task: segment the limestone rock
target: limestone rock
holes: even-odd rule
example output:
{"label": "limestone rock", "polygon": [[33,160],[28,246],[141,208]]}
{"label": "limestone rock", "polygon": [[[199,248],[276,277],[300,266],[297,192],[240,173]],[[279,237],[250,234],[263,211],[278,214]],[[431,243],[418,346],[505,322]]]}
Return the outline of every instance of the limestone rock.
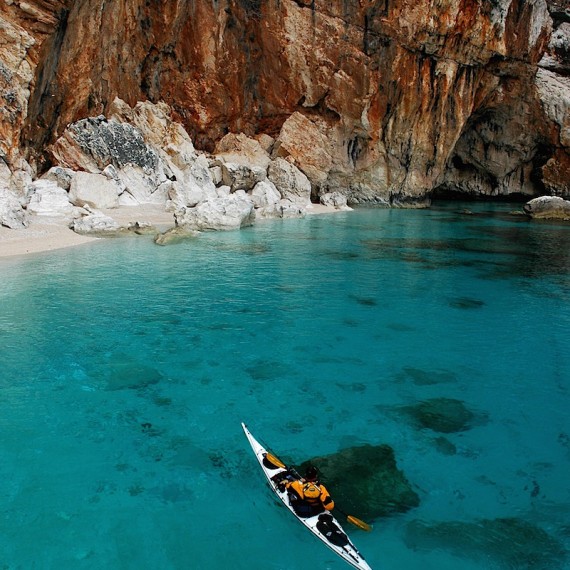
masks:
{"label": "limestone rock", "polygon": [[113,103],[110,111],[114,119],[132,124],[141,135],[147,148],[157,156],[157,167],[150,171],[138,164],[144,170],[146,180],[140,181],[149,188],[136,201],[147,200],[151,203],[160,203],[163,197],[169,202],[168,207],[172,210],[183,207],[191,207],[215,194],[215,185],[209,163],[205,156],[196,151],[190,137],[182,125],[173,118],[171,108],[164,103],[153,104],[149,102],[138,102],[133,109],[117,97]]}
{"label": "limestone rock", "polygon": [[266,170],[264,167],[249,165],[244,163],[222,162],[221,166],[222,172],[222,180],[223,184],[229,186],[232,192],[240,190],[251,191],[256,184],[266,179]]}
{"label": "limestone rock", "polygon": [[126,165],[136,165],[151,173],[158,168],[158,157],[155,151],[146,145],[140,131],[132,125],[115,121],[109,121],[104,115],[80,120],[70,125],[59,139],[52,146],[51,151],[58,164],[76,170],[83,170],[93,173],[99,173],[111,164],[119,169]]}
{"label": "limestone rock", "polygon": [[273,151],[273,156],[283,158],[292,157],[294,162],[313,184],[318,185],[326,181],[332,165],[332,158],[327,149],[328,142],[315,123],[299,112],[295,112],[284,123],[275,144]]}
{"label": "limestone rock", "polygon": [[168,211],[175,211],[181,208],[190,207],[194,207],[199,203],[206,199],[203,189],[198,185],[192,177],[189,177],[184,183],[178,182],[171,182],[167,189],[168,200],[167,207]]}
{"label": "limestone rock", "polygon": [[167,200],[172,183],[167,181],[157,185],[157,181],[148,176],[140,166],[129,165],[125,165],[116,173],[116,177],[119,182],[122,189],[119,200],[120,204],[130,205],[135,204],[156,204],[165,205]]}
{"label": "limestone rock", "polygon": [[51,181],[58,185],[61,188],[68,191],[71,185],[75,172],[71,169],[58,166],[54,166],[47,171],[41,178],[41,180]]}
{"label": "limestone rock", "polygon": [[194,238],[199,235],[199,231],[190,229],[184,226],[176,226],[156,236],[154,242],[158,245],[164,246],[168,245],[172,245]]}
{"label": "limestone rock", "polygon": [[[164,152],[175,165],[182,169],[193,162],[197,157],[197,153],[189,135],[180,122],[173,119],[171,107],[162,101],[155,104],[148,101],[140,101],[132,108],[123,100],[116,97],[109,109],[109,117],[119,122],[132,125],[141,135],[147,147],[159,153]],[[136,162],[140,166],[144,166],[140,162]]]}
{"label": "limestone rock", "polygon": [[181,208],[188,207],[193,207],[203,201],[214,198],[217,194],[205,157],[202,156],[197,158],[192,165],[182,170],[178,170],[174,180],[169,184],[167,189],[168,197],[168,209],[174,211]]}
{"label": "limestone rock", "polygon": [[305,217],[306,213],[306,207],[299,204],[288,199],[281,199],[276,205],[276,210],[279,218],[286,219],[297,218],[301,218]]}
{"label": "limestone rock", "polygon": [[[216,145],[214,151],[214,155],[225,162],[257,167],[266,170],[271,159],[267,151],[258,140],[248,137],[242,133],[227,133]],[[265,143],[267,146],[267,139],[262,139]]]}
{"label": "limestone rock", "polygon": [[0,188],[4,188],[9,189],[10,184],[12,176],[12,173],[5,161],[0,159]]}
{"label": "limestone rock", "polygon": [[535,78],[535,82],[540,98],[548,119],[558,126],[560,133],[555,145],[570,148],[570,78],[561,76],[545,69],[539,69]]}
{"label": "limestone rock", "polygon": [[275,139],[269,135],[265,133],[260,133],[255,136],[255,138],[270,157],[275,143]]}
{"label": "limestone rock", "polygon": [[541,196],[526,203],[523,208],[525,213],[531,217],[537,219],[553,219],[570,220],[570,201],[562,199],[561,197],[549,196]]}
{"label": "limestone rock", "polygon": [[313,458],[310,462],[302,463],[302,470],[309,464],[315,465],[321,471],[323,481],[342,510],[351,513],[358,513],[359,518],[370,521],[394,513],[403,513],[419,505],[420,499],[401,470],[398,469],[393,449],[387,445],[364,445],[344,449],[335,454]]}
{"label": "limestone rock", "polygon": [[97,174],[80,171],[76,173],[71,183],[69,194],[69,198],[72,204],[76,206],[81,206],[88,205],[94,208],[114,208],[118,207],[120,190],[119,186],[113,181],[101,174]]}
{"label": "limestone rock", "polygon": [[553,195],[561,197],[566,199],[570,199],[570,155],[560,149],[555,152],[555,153],[541,168],[543,182],[546,190]]}
{"label": "limestone rock", "polygon": [[295,166],[283,158],[277,158],[270,163],[268,170],[268,180],[273,183],[282,197],[292,202],[304,207],[310,204],[311,184],[308,178]]}
{"label": "limestone rock", "polygon": [[216,188],[216,197],[221,198],[228,197],[231,193],[231,187],[226,185],[222,185]]}
{"label": "limestone rock", "polygon": [[281,217],[277,206],[281,199],[281,195],[273,183],[267,180],[265,180],[256,184],[250,194],[251,199],[256,209],[256,215],[266,218],[273,217]]}
{"label": "limestone rock", "polygon": [[26,168],[24,165],[24,168],[17,169],[11,173],[8,189],[21,201],[24,201],[27,196],[31,185],[33,181],[33,176],[30,168]]}
{"label": "limestone rock", "polygon": [[553,33],[551,37],[547,52],[543,57],[540,62],[541,67],[558,73],[562,76],[567,75],[570,70],[570,19],[569,22],[564,22],[559,25]]}
{"label": "limestone rock", "polygon": [[84,235],[90,235],[104,237],[112,237],[126,233],[126,229],[121,227],[119,223],[112,218],[100,212],[92,211],[86,215],[76,219],[71,222],[70,227],[72,229],[77,233]]}
{"label": "limestone rock", "polygon": [[7,189],[3,188],[0,188],[0,225],[13,229],[21,229],[28,226],[28,219],[20,201],[14,194]]}
{"label": "limestone rock", "polygon": [[33,192],[31,195],[27,208],[28,213],[37,215],[61,217],[67,217],[73,215],[78,209],[73,206],[70,202],[68,192],[53,181],[48,179],[41,179],[36,181],[32,184]]}
{"label": "limestone rock", "polygon": [[338,209],[350,209],[347,204],[347,196],[338,191],[334,192],[326,193],[320,196],[320,203],[326,206],[332,206]]}
{"label": "limestone rock", "polygon": [[238,192],[222,198],[210,199],[202,202],[193,208],[183,208],[175,213],[176,224],[187,229],[200,231],[209,230],[233,230],[252,225],[255,218],[254,203],[243,193]]}
{"label": "limestone rock", "polygon": [[221,166],[219,164],[215,164],[215,165],[209,167],[210,174],[212,178],[212,180],[216,187],[223,183],[222,182],[223,175]]}

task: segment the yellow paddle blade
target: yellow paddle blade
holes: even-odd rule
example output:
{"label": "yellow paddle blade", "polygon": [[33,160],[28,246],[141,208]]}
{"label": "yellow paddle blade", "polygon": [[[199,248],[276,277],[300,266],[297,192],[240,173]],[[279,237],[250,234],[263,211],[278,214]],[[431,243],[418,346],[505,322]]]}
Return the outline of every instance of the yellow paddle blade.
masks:
{"label": "yellow paddle blade", "polygon": [[274,455],[270,453],[266,453],[265,455],[265,459],[270,463],[276,466],[277,467],[286,469],[286,465],[282,462]]}
{"label": "yellow paddle blade", "polygon": [[372,531],[372,527],[363,521],[353,516],[349,515],[347,515],[347,520],[354,525],[368,532]]}

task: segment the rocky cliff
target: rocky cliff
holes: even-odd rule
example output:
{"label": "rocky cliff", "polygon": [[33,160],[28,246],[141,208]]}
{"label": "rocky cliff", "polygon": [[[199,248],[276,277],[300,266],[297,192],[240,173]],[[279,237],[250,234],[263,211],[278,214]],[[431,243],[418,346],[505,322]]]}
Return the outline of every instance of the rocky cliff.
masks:
{"label": "rocky cliff", "polygon": [[310,180],[314,197],[340,189],[352,203],[377,202],[399,205],[422,205],[436,193],[452,191],[489,196],[514,194],[570,196],[570,9],[567,0],[255,0],[184,0],[176,3],[141,0],[0,0],[0,153],[12,173],[25,167],[33,178],[58,161],[50,150],[69,124],[90,116],[107,115],[117,96],[133,107],[139,101],[166,102],[198,148],[210,152],[227,132],[273,136],[272,157],[292,161]]}

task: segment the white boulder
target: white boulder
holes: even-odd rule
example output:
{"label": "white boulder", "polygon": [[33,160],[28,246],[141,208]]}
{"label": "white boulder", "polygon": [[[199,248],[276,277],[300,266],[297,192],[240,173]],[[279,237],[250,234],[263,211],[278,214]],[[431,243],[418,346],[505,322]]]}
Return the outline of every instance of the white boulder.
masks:
{"label": "white boulder", "polygon": [[250,165],[231,162],[221,162],[222,176],[222,183],[231,187],[232,193],[241,190],[249,191],[254,188],[256,184],[267,178],[266,168],[260,166]]}
{"label": "white boulder", "polygon": [[76,219],[71,222],[70,227],[73,230],[77,233],[84,235],[111,236],[110,235],[118,235],[123,229],[118,222],[100,212],[92,211],[87,215]]}
{"label": "white boulder", "polygon": [[570,201],[557,196],[541,196],[526,203],[523,208],[524,212],[531,217],[537,219],[555,219],[570,220]]}
{"label": "white boulder", "polygon": [[68,191],[75,173],[72,169],[66,168],[59,166],[54,166],[47,171],[41,178],[41,180],[46,180],[51,181],[55,183],[64,190]]}
{"label": "white boulder", "polygon": [[209,199],[192,208],[182,208],[174,214],[178,226],[183,226],[187,229],[202,231],[207,230],[216,230],[223,231],[239,229],[253,224],[255,217],[254,203],[242,192],[219,198]]}
{"label": "white boulder", "polygon": [[43,216],[66,217],[74,214],[77,209],[70,203],[68,192],[62,188],[55,182],[49,179],[40,179],[32,182],[30,200],[27,206],[28,213]]}
{"label": "white boulder", "polygon": [[268,144],[266,138],[262,140],[251,138],[242,133],[227,133],[216,145],[214,152],[215,155],[224,162],[259,167],[265,171],[270,163],[270,156],[267,150]]}
{"label": "white boulder", "polygon": [[80,171],[75,173],[70,186],[69,197],[72,204],[76,206],[83,206],[87,205],[94,208],[106,209],[107,208],[115,208],[119,206],[119,196],[121,189],[115,181],[106,177],[102,174],[91,173]]}
{"label": "white boulder", "polygon": [[352,209],[347,205],[347,196],[335,190],[334,192],[324,193],[320,198],[320,203],[325,206],[333,207],[337,209],[344,210],[348,210]]}
{"label": "white boulder", "polygon": [[268,178],[275,186],[283,198],[302,206],[310,205],[311,184],[306,175],[302,173],[299,169],[288,161],[282,158],[277,158],[270,163],[268,170]]}
{"label": "white boulder", "polygon": [[0,225],[13,229],[21,229],[28,226],[28,222],[26,214],[19,199],[11,192],[5,188],[0,188]]}
{"label": "white boulder", "polygon": [[281,195],[275,185],[270,180],[264,180],[257,183],[251,192],[251,198],[256,208],[263,208],[277,204],[281,199]]}

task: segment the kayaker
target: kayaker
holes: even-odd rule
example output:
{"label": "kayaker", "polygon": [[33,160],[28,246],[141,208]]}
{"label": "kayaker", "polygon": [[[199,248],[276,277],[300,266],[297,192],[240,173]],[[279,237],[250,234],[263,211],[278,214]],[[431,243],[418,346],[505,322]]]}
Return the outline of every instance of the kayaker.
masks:
{"label": "kayaker", "polygon": [[306,518],[319,514],[325,511],[331,511],[334,507],[334,502],[330,496],[325,486],[318,481],[318,469],[313,466],[309,466],[306,471],[304,478],[298,479],[291,481],[287,480],[283,480],[280,484],[283,488],[287,489],[291,505],[298,516]]}

